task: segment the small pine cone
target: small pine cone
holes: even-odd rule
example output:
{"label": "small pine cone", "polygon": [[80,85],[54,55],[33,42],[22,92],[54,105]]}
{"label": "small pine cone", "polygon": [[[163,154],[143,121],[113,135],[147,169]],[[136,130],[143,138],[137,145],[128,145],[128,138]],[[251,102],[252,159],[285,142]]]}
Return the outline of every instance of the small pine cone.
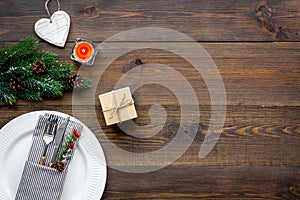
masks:
{"label": "small pine cone", "polygon": [[62,171],[65,169],[66,165],[66,163],[64,162],[57,162],[55,166],[56,169],[61,172]]}
{"label": "small pine cone", "polygon": [[84,83],[83,82],[83,77],[80,75],[75,74],[71,76],[69,80],[69,85],[75,89],[83,88]]}
{"label": "small pine cone", "polygon": [[10,82],[9,84],[12,89],[16,91],[21,89],[23,84],[22,85],[22,81],[21,78],[17,77],[13,78],[12,79],[11,77]]}
{"label": "small pine cone", "polygon": [[45,72],[46,67],[45,63],[41,60],[37,61],[32,64],[32,69],[35,73],[39,74],[37,73],[41,73]]}

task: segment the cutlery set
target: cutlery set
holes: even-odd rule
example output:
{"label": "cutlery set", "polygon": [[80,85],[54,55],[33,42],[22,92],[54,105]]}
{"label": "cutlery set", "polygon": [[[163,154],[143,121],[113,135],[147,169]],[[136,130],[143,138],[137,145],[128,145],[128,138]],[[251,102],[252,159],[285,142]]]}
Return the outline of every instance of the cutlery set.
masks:
{"label": "cutlery set", "polygon": [[[59,200],[61,197],[69,168],[77,146],[80,139],[83,126],[81,123],[72,120],[71,116],[56,114],[50,113],[38,114],[38,120],[34,129],[32,132],[32,141],[27,160],[26,160],[15,198],[15,200],[27,200],[31,199],[38,200]],[[69,194],[68,199],[72,199]],[[0,193],[0,199],[3,199],[1,195]]]}
{"label": "cutlery set", "polygon": [[54,150],[52,154],[51,160],[48,166],[50,168],[54,167],[56,163],[56,159],[59,148],[61,147],[64,136],[64,134],[68,125],[70,118],[69,116],[63,120],[63,121],[59,126],[57,125],[58,121],[58,117],[51,114],[48,119],[45,126],[43,134],[44,148],[43,154],[40,160],[40,165],[45,165],[46,155],[48,148],[48,147],[54,140]]}

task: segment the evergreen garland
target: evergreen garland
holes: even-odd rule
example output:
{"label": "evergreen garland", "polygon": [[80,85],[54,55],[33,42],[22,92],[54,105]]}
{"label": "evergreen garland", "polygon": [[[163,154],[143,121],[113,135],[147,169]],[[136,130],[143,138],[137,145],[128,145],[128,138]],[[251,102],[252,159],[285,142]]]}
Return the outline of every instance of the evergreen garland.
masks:
{"label": "evergreen garland", "polygon": [[[41,51],[37,49],[39,42],[32,37],[27,37],[13,46],[4,48],[0,50],[0,100],[4,101],[11,105],[15,103],[18,97],[28,100],[35,101],[40,101],[45,98],[58,97],[63,95],[63,92],[72,91],[76,75],[72,64],[68,63],[60,63],[57,59],[57,54],[46,51]],[[80,80],[80,84],[74,84],[78,87],[83,88],[89,87],[89,80],[82,78]]]}

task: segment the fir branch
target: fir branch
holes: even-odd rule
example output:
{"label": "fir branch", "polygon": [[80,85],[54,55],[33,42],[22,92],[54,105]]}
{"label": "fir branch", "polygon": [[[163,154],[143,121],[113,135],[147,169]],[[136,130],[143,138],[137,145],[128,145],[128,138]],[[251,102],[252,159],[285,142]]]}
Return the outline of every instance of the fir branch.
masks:
{"label": "fir branch", "polygon": [[[72,87],[70,85],[70,78],[75,72],[72,64],[68,63],[60,63],[57,59],[57,54],[46,51],[40,51],[37,49],[38,43],[33,37],[27,37],[13,46],[4,48],[0,50],[0,100],[7,102],[9,104],[15,104],[17,97],[33,101],[39,101],[44,98],[48,98],[62,96],[64,91],[72,91]],[[89,80],[82,80],[82,88],[88,87]],[[42,66],[36,65],[39,61],[43,62]]]}
{"label": "fir branch", "polygon": [[56,159],[57,162],[61,162],[69,159],[67,158],[70,156],[71,156],[73,150],[79,140],[81,136],[81,133],[75,129],[73,129],[73,131],[67,134],[65,137],[64,143],[62,145],[59,151],[58,152]]}
{"label": "fir branch", "polygon": [[90,87],[90,80],[85,78],[84,77],[83,82],[82,89],[86,89]]}
{"label": "fir branch", "polygon": [[38,43],[33,37],[27,37],[23,39],[23,40],[16,44],[10,47],[7,47],[0,50],[0,69],[6,67],[5,63],[6,63],[13,59],[21,59],[28,56],[29,55],[36,50]]}
{"label": "fir branch", "polygon": [[36,61],[41,60],[45,63],[47,63],[47,67],[52,67],[50,66],[57,65],[58,63],[57,58],[57,54],[46,51],[37,51],[37,53],[36,51],[32,57],[31,62],[35,62]]}
{"label": "fir branch", "polygon": [[64,143],[60,149],[58,155],[57,153],[57,157],[56,160],[60,162],[61,161],[62,161],[63,154],[67,152],[67,151],[70,147],[70,145],[73,141],[74,143],[74,139],[73,139],[75,135],[71,132],[72,133],[68,133],[64,142]]}
{"label": "fir branch", "polygon": [[28,65],[28,63],[24,64],[20,64],[19,66],[13,66],[11,67],[6,71],[0,73],[0,78],[1,76],[2,80],[9,80],[10,77],[16,76],[21,77],[25,76],[29,76],[33,74],[31,69],[31,65]]}
{"label": "fir branch", "polygon": [[63,90],[66,92],[72,92],[73,90],[73,86],[72,88],[68,81],[63,80],[59,80],[61,81],[57,81],[63,86]]}
{"label": "fir branch", "polygon": [[12,91],[8,83],[4,82],[0,82],[0,100],[4,101],[9,104],[11,105],[15,103],[17,98],[16,97],[12,92]]}
{"label": "fir branch", "polygon": [[48,68],[45,74],[52,77],[55,77],[55,80],[65,80],[69,78],[74,72],[73,66],[71,64],[67,63],[68,64],[62,64],[54,66],[53,66],[50,68]]}
{"label": "fir branch", "polygon": [[55,97],[62,96],[63,92],[63,86],[58,82],[48,77],[43,78],[39,77],[34,79],[29,79],[23,80],[23,81],[25,88],[26,88],[32,91],[40,92],[42,97]]}
{"label": "fir branch", "polygon": [[25,38],[18,43],[14,46],[17,51],[17,54],[22,56],[26,56],[26,55],[30,54],[37,49],[38,45],[38,41],[33,38],[34,37],[29,36]]}
{"label": "fir branch", "polygon": [[23,89],[19,91],[14,91],[14,94],[19,97],[23,99],[25,99],[31,101],[39,101],[43,100],[43,99],[40,92],[36,91],[33,91],[29,89],[24,88],[26,89]]}

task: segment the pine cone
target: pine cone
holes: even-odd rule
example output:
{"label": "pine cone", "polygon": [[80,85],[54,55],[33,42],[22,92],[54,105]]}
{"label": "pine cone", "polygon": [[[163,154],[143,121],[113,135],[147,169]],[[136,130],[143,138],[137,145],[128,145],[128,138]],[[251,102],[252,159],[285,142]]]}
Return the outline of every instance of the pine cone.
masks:
{"label": "pine cone", "polygon": [[62,171],[65,169],[66,165],[66,163],[64,162],[57,162],[55,166],[56,169],[61,172]]}
{"label": "pine cone", "polygon": [[39,74],[37,73],[41,73],[45,72],[46,67],[45,63],[41,60],[37,61],[32,64],[32,69],[35,73]]}
{"label": "pine cone", "polygon": [[83,77],[81,75],[76,74],[72,75],[69,79],[69,85],[74,88],[76,89],[83,88],[84,84],[83,81]]}
{"label": "pine cone", "polygon": [[16,91],[21,89],[22,87],[22,82],[21,78],[17,77],[12,78],[10,79],[10,83],[9,84],[12,89]]}

